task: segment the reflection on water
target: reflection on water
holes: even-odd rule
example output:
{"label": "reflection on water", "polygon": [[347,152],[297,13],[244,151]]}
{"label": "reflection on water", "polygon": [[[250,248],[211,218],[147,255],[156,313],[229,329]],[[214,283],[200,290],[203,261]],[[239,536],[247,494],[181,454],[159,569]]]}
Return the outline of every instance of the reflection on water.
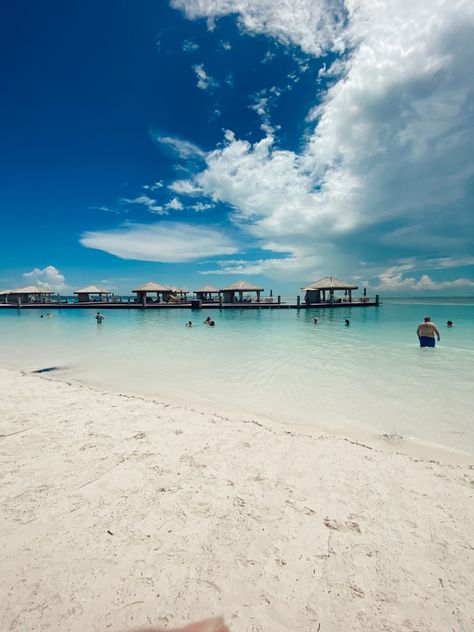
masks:
{"label": "reflection on water", "polygon": [[[1,365],[34,370],[50,367],[60,367],[56,374],[119,390],[136,392],[193,405],[198,408],[229,411],[247,416],[256,415],[298,424],[308,424],[337,432],[367,430],[390,436],[414,437],[474,453],[474,430],[471,423],[474,346],[474,302],[432,302],[429,308],[433,319],[441,328],[442,342],[435,350],[418,348],[415,330],[427,310],[426,304],[406,301],[386,302],[379,308],[344,308],[317,310],[220,310],[206,311],[176,310],[102,310],[107,319],[100,325],[95,322],[93,310],[57,311],[55,318],[41,318],[38,310],[0,311]],[[216,321],[216,328],[205,326],[202,322],[208,314]],[[447,330],[445,322],[452,319],[456,327]],[[184,327],[188,319],[193,321],[193,328]],[[345,317],[350,319],[350,327],[344,327]]]}

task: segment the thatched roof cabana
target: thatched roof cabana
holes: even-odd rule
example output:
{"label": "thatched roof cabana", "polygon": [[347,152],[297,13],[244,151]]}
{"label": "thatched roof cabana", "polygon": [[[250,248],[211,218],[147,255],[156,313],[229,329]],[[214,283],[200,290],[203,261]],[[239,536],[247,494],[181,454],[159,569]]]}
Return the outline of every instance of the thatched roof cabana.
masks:
{"label": "thatched roof cabana", "polygon": [[301,289],[304,291],[311,290],[351,290],[358,289],[357,285],[350,284],[344,281],[342,281],[332,276],[327,276]]}
{"label": "thatched roof cabana", "polygon": [[74,291],[78,298],[78,302],[88,302],[92,301],[91,295],[97,295],[101,301],[104,294],[106,297],[112,293],[111,291],[92,285],[81,289]]}
{"label": "thatched roof cabana", "polygon": [[[327,276],[301,289],[306,292],[305,297],[306,304],[326,302],[332,303],[337,302],[342,302],[342,299],[335,299],[335,291],[342,290],[345,292],[345,296],[344,300],[347,302],[352,302],[352,290],[358,289],[357,285],[351,284],[331,276]],[[326,291],[329,291],[329,300],[326,300]]]}
{"label": "thatched roof cabana", "polygon": [[56,293],[50,289],[37,287],[32,285],[21,288],[17,288],[10,290],[5,290],[4,292],[7,296],[7,301],[12,302],[19,300],[24,303],[32,303],[34,302],[39,303],[51,300],[50,299],[51,295]]}
{"label": "thatched roof cabana", "polygon": [[194,292],[198,299],[205,301],[206,300],[212,300],[212,295],[215,294],[219,295],[221,290],[211,285],[206,285],[194,290]]}
{"label": "thatched roof cabana", "polygon": [[[260,301],[260,293],[264,291],[264,289],[260,287],[243,280],[234,283],[220,290],[223,295],[224,302],[243,302],[243,296],[244,292],[255,292],[257,295],[257,301]],[[236,294],[239,294],[239,299],[237,300]]]}
{"label": "thatched roof cabana", "polygon": [[173,292],[171,287],[151,281],[144,284],[133,290],[132,291],[137,294],[137,300],[141,302],[146,301],[148,293],[156,293],[156,300],[160,301],[160,295],[163,301],[165,297],[169,297]]}

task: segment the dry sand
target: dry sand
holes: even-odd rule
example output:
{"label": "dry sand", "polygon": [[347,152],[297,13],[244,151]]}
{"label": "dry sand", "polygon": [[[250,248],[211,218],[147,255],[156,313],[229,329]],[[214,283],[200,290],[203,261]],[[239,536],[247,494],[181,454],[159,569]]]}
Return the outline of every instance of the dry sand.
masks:
{"label": "dry sand", "polygon": [[151,624],[166,627],[223,613],[232,631],[286,631],[318,632],[415,630],[419,632],[474,631],[474,469],[466,465],[446,465],[384,452],[346,439],[247,420],[236,420],[131,396],[98,392],[92,388],[1,370],[0,481],[0,631],[43,631],[104,632]]}

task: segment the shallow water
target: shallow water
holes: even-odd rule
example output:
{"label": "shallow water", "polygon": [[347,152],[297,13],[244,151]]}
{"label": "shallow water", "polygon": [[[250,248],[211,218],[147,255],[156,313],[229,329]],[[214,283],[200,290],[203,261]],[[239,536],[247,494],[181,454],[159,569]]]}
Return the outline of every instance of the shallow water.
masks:
{"label": "shallow water", "polygon": [[[119,390],[151,395],[204,409],[308,425],[339,433],[387,435],[386,439],[397,442],[399,436],[474,454],[473,392],[474,364],[474,299],[393,299],[376,308],[344,308],[317,310],[217,310],[211,311],[172,310],[102,310],[107,317],[103,325],[96,325],[93,310],[57,310],[53,318],[40,318],[40,310],[0,310],[1,366],[33,370],[58,366],[60,370],[48,374]],[[442,339],[436,349],[419,349],[415,328],[428,310],[439,327]],[[216,321],[216,328],[210,328],[201,323],[208,314]],[[195,322],[192,328],[183,327],[188,318]],[[455,327],[447,330],[445,322],[453,319]],[[315,314],[320,319],[317,327],[311,323]],[[350,318],[351,327],[344,327],[344,318]]]}

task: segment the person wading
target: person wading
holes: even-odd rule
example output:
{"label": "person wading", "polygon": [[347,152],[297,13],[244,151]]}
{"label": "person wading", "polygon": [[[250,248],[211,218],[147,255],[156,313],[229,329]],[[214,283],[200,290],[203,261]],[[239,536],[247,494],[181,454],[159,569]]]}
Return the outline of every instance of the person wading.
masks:
{"label": "person wading", "polygon": [[435,335],[439,343],[440,339],[440,335],[438,330],[435,324],[431,322],[430,316],[424,316],[424,322],[419,325],[417,329],[417,335],[419,339],[420,343],[420,347],[435,347]]}

